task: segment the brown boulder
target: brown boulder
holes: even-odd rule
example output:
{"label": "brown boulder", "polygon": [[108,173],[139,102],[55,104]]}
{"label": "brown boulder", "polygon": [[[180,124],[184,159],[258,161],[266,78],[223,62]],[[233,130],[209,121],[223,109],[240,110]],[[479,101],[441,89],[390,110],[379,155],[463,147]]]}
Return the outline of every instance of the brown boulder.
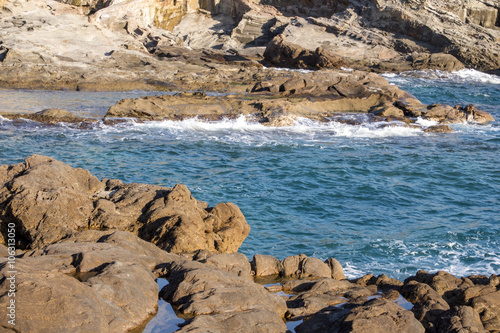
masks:
{"label": "brown boulder", "polygon": [[283,333],[288,332],[284,322],[280,316],[274,312],[262,310],[248,310],[239,312],[229,312],[210,315],[205,315],[197,316],[185,326],[183,326],[177,333],[204,333],[208,332],[219,333],[231,333],[235,332],[248,333]]}
{"label": "brown boulder", "polygon": [[330,267],[331,271],[331,277],[336,280],[342,280],[346,279],[345,275],[344,275],[342,266],[341,265],[337,260],[333,258],[329,258],[324,262]]}
{"label": "brown boulder", "polygon": [[210,256],[202,262],[214,266],[220,269],[234,274],[237,276],[253,281],[251,266],[247,258],[244,254],[240,253],[223,253]]}
{"label": "brown boulder", "polygon": [[471,303],[471,307],[478,313],[486,331],[500,331],[500,290],[492,293],[474,298],[472,299]]}
{"label": "brown boulder", "polygon": [[455,299],[457,296],[457,290],[461,289],[465,289],[474,285],[471,280],[462,278],[458,278],[444,271],[439,271],[435,274],[431,274],[425,271],[418,271],[415,277],[411,277],[405,280],[405,284],[410,281],[414,280],[428,285],[435,290],[438,294],[442,296],[445,301],[450,304],[456,304]]}
{"label": "brown boulder", "polygon": [[0,214],[3,232],[9,222],[17,223],[18,248],[36,248],[72,237],[81,229],[113,230],[122,230],[129,231],[171,252],[180,253],[189,253],[198,250],[205,250],[213,252],[235,252],[249,233],[250,228],[238,207],[231,203],[221,203],[210,209],[206,203],[196,200],[184,185],[177,185],[172,188],[141,184],[125,184],[117,180],[100,181],[86,170],[74,168],[48,157],[33,155],[23,164],[0,168]]}
{"label": "brown boulder", "polygon": [[416,320],[411,312],[404,309],[393,302],[381,298],[377,298],[366,302],[361,305],[353,305],[344,309],[340,309],[319,313],[315,315],[310,319],[299,325],[296,329],[297,333],[331,332],[334,333],[353,332],[366,333],[364,332],[383,333],[398,333],[402,332],[411,333],[421,333],[425,332],[424,327]]}
{"label": "brown boulder", "polygon": [[342,278],[343,274],[342,267],[336,264],[331,261],[326,263],[317,258],[310,258],[303,254],[287,257],[281,261],[281,275],[287,277],[298,277],[302,278],[313,277],[321,277],[330,278],[334,276],[337,278]]}
{"label": "brown boulder", "polygon": [[318,47],[315,51],[313,55],[313,61],[312,65],[317,69],[326,68],[339,68],[348,66],[347,61],[343,57],[339,56],[327,51],[320,47]]}
{"label": "brown boulder", "polygon": [[439,295],[439,293],[426,284],[415,281],[409,281],[401,288],[400,293],[414,305],[412,311],[416,319],[420,321],[429,332],[435,332],[435,320],[441,316],[443,312],[450,309],[450,307],[446,301]]}
{"label": "brown boulder", "polygon": [[340,279],[345,279],[341,265],[334,259],[330,259],[325,262],[317,258],[309,257],[303,254],[299,255],[291,256],[284,258],[281,262],[281,270],[280,274],[285,277],[296,277],[303,278],[314,277],[318,278],[322,277]]}
{"label": "brown boulder", "polygon": [[268,255],[262,255],[256,254],[253,258],[252,264],[252,268],[255,273],[255,276],[259,277],[260,276],[278,275],[281,270],[281,265],[280,261],[276,258]]}
{"label": "brown boulder", "polygon": [[[23,332],[90,332],[122,332],[134,329],[143,324],[156,310],[157,304],[158,286],[146,260],[135,264],[142,256],[115,245],[88,243],[62,243],[49,246],[43,250],[32,251],[20,258],[16,258],[16,269],[18,273],[15,278],[16,292],[16,329]],[[0,266],[0,304],[6,307],[10,300],[8,296],[10,269],[5,261]],[[1,327],[9,327],[4,315],[0,322]],[[80,254],[87,254],[94,257],[87,259]]]}
{"label": "brown boulder", "polygon": [[180,312],[187,315],[205,315],[238,311],[260,310],[274,312],[280,317],[284,315],[286,308],[285,302],[278,296],[270,293],[262,286],[228,272],[219,269],[202,263],[186,261],[177,261],[167,267],[165,271],[169,274],[169,285],[162,290],[162,297],[169,302]]}
{"label": "brown boulder", "polygon": [[[327,308],[348,302],[353,299],[363,297],[372,296],[375,292],[368,289],[344,280],[322,279],[312,285],[311,289],[294,296],[290,297],[287,302],[288,310],[286,315],[287,319],[293,320],[312,315]],[[293,287],[296,291],[300,287],[304,284]],[[309,284],[304,287],[309,287],[311,282],[305,282]],[[292,286],[286,286],[286,289],[290,289]]]}
{"label": "brown boulder", "polygon": [[90,231],[84,231],[77,234],[69,241],[48,245],[40,249],[29,251],[24,254],[23,259],[45,257],[49,258],[56,257],[71,258],[71,267],[78,273],[86,273],[114,261],[118,261],[130,264],[139,264],[146,268],[151,269],[160,264],[180,259],[180,256],[163,251],[154,245],[139,238],[131,233],[120,231],[99,231],[91,237],[84,235],[92,232]]}
{"label": "brown boulder", "polygon": [[435,126],[431,126],[425,129],[424,132],[429,133],[453,133],[454,131],[452,128],[447,125],[437,125]]}
{"label": "brown boulder", "polygon": [[411,55],[412,65],[413,69],[435,69],[447,71],[457,71],[465,68],[465,66],[456,58],[452,55],[443,53],[436,53],[432,54],[424,53],[416,53]]}
{"label": "brown boulder", "polygon": [[156,312],[157,306],[158,286],[155,281],[155,277],[150,270],[145,268],[141,265],[124,263],[119,261],[114,261],[109,264],[96,275],[83,282],[92,288],[96,294],[121,308],[124,312],[127,320],[138,327],[148,316]]}
{"label": "brown boulder", "polygon": [[72,167],[49,157],[34,155],[27,158],[24,164],[12,167],[20,171],[0,190],[6,196],[0,196],[4,201],[0,205],[0,215],[3,227],[12,222],[17,225],[17,240],[19,248],[35,248],[55,242],[72,234],[74,231],[88,226],[88,218],[94,208],[92,197],[94,193],[104,189],[104,185],[86,170]]}
{"label": "brown boulder", "polygon": [[268,44],[264,53],[265,60],[276,66],[292,68],[312,68],[316,69],[327,68],[340,68],[343,66],[347,66],[347,62],[342,57],[327,51],[320,47],[313,51],[308,50],[299,45],[287,42],[283,35],[278,35],[272,39],[270,43]]}
{"label": "brown boulder", "polygon": [[472,308],[468,306],[458,306],[451,309],[442,313],[436,322],[436,326],[437,332],[462,333],[484,333],[486,332],[481,321],[478,313]]}

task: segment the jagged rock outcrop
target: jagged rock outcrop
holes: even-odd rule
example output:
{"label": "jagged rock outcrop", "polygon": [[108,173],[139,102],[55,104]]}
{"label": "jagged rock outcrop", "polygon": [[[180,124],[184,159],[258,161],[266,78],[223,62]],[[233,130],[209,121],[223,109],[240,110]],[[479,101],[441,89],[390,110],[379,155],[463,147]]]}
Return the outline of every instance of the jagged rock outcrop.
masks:
{"label": "jagged rock outcrop", "polygon": [[340,68],[347,65],[347,62],[341,57],[330,53],[319,47],[313,52],[293,43],[287,43],[285,39],[281,34],[272,39],[270,43],[268,44],[264,53],[265,60],[278,67],[283,67],[309,69],[334,68]]}
{"label": "jagged rock outcrop", "polygon": [[255,120],[265,125],[276,126],[290,126],[297,117],[304,117],[322,121],[339,113],[354,112],[368,113],[376,117],[389,117],[411,122],[418,117],[439,122],[443,124],[469,122],[486,123],[494,119],[489,113],[476,109],[472,104],[463,108],[436,104],[424,105],[409,94],[388,83],[384,78],[372,73],[357,71],[335,70],[322,70],[317,72],[285,74],[270,73],[258,80],[249,80],[247,86],[251,93],[212,97],[202,92],[188,93],[178,93],[174,95],[150,96],[132,99],[123,99],[109,109],[104,119],[123,117],[136,118],[142,120],[179,120],[195,117],[207,120],[215,120],[244,116],[251,120]]}
{"label": "jagged rock outcrop", "polygon": [[72,236],[79,230],[84,229],[106,230],[113,229],[130,231],[166,250],[177,253],[190,252],[202,249],[217,252],[235,252],[249,233],[250,228],[238,207],[231,203],[221,203],[210,209],[206,203],[194,199],[185,185],[177,185],[172,188],[140,184],[124,184],[118,180],[110,180],[100,181],[86,170],[76,169],[49,157],[33,155],[20,164],[0,167],[0,214],[2,233],[5,233],[7,224],[11,222],[16,224],[18,232],[16,241],[19,248],[38,248]]}
{"label": "jagged rock outcrop", "polygon": [[473,332],[494,331],[499,329],[499,320],[500,316],[497,310],[498,286],[498,278],[495,274],[489,277],[483,276],[475,276],[459,278],[443,271],[432,274],[425,271],[419,271],[416,275],[408,278],[400,289],[401,294],[414,304],[412,311],[417,319],[421,322],[428,332],[440,332],[444,331],[457,332],[462,331]]}
{"label": "jagged rock outcrop", "polygon": [[421,333],[426,332],[424,328],[415,318],[410,311],[404,309],[391,301],[383,299],[374,299],[364,303],[343,309],[326,311],[317,314],[297,327],[295,331],[299,333],[306,332],[363,332],[372,332],[384,333],[394,332]]}
{"label": "jagged rock outcrop", "polygon": [[[379,72],[424,69],[457,70],[466,67],[499,73],[500,55],[499,5],[493,1],[402,1],[397,0],[322,2],[295,1],[291,3],[242,0],[218,1],[157,1],[131,0],[115,2],[100,0],[21,1],[6,0],[0,10],[0,87],[27,88],[93,90],[171,89],[181,87],[223,89],[240,80],[241,75],[234,69],[242,66],[240,62],[217,62],[212,59],[235,56],[262,62],[266,45],[268,63],[297,68],[333,68],[341,66]],[[278,40],[286,40],[279,52],[270,53]],[[210,49],[216,54],[209,62],[202,49]],[[289,45],[293,45],[290,60],[283,56]],[[223,82],[219,88],[213,82]]]}

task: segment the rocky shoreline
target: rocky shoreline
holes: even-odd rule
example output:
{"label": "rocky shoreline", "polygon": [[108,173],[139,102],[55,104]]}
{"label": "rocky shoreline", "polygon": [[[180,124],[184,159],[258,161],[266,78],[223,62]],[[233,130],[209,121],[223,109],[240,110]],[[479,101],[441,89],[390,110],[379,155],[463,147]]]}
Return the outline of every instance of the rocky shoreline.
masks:
{"label": "rocky shoreline", "polygon": [[[438,104],[425,105],[409,94],[391,85],[383,78],[374,73],[429,69],[449,71],[470,68],[496,73],[500,67],[500,37],[498,7],[488,1],[455,3],[427,1],[350,1],[339,3],[307,3],[299,0],[289,4],[243,0],[224,2],[197,2],[184,0],[170,4],[162,1],[129,0],[118,3],[107,1],[6,0],[0,3],[0,88],[17,89],[53,89],[107,91],[151,90],[177,92],[174,96],[147,97],[121,101],[111,107],[104,120],[112,124],[114,118],[133,118],[141,120],[180,120],[190,117],[212,120],[245,116],[250,120],[273,126],[291,125],[298,116],[323,121],[341,113],[368,113],[373,121],[399,121],[401,126],[413,126],[417,117],[438,122],[439,126],[423,129],[436,132],[453,132],[447,124],[459,122],[485,123],[494,120],[490,115],[469,105],[450,106]],[[97,120],[77,118],[69,112],[50,110],[34,114],[16,114],[14,110],[0,110],[0,116],[10,119],[26,118],[51,124],[59,122],[83,123],[82,127]],[[296,69],[292,71],[277,70],[273,67]],[[205,93],[219,93],[213,97]]]}
{"label": "rocky shoreline", "polygon": [[[376,74],[362,71],[325,69],[320,71],[304,72],[296,72],[269,70],[263,71],[237,84],[235,89],[228,85],[223,93],[197,91],[181,92],[121,100],[110,107],[103,119],[91,118],[81,118],[70,112],[58,109],[49,109],[33,113],[0,112],[0,116],[12,120],[28,119],[47,124],[74,123],[78,127],[85,128],[99,121],[109,125],[132,119],[136,121],[161,121],[170,120],[177,121],[193,118],[208,121],[219,121],[225,119],[233,119],[243,116],[247,120],[274,127],[292,126],[298,118],[307,118],[322,122],[339,121],[338,115],[353,114],[367,114],[369,122],[387,122],[394,126],[410,126],[430,132],[448,133],[454,131],[447,125],[455,123],[468,123],[485,124],[495,120],[489,113],[475,108],[474,105],[457,105],[453,107],[443,104],[424,104],[410,94],[389,83],[386,79]],[[437,123],[425,128],[415,123],[419,118]]]}
{"label": "rocky shoreline", "polygon": [[[459,122],[488,123],[493,116],[470,105],[424,104],[375,73],[428,69],[450,71],[468,68],[500,74],[500,6],[495,1],[407,0],[290,1],[92,0],[4,0],[0,2],[0,88],[93,91],[153,90],[175,92],[170,95],[125,99],[110,108],[104,119],[81,118],[65,110],[51,109],[25,115],[2,109],[1,116],[16,121],[29,119],[51,125],[63,122],[86,128],[99,121],[110,124],[132,118],[139,121],[180,120],[195,116],[209,121],[243,116],[268,126],[287,126],[300,116],[324,122],[342,113],[364,113],[373,121],[399,122],[399,126],[413,126],[418,117],[440,123],[425,131],[450,132],[449,124]],[[251,231],[242,211],[233,203],[219,203],[213,207],[192,197],[186,186],[178,184],[172,188],[142,184],[127,184],[115,179],[98,179],[86,170],[73,168],[50,157],[34,155],[17,165],[0,165],[0,306],[15,317],[1,316],[0,325],[5,332],[141,332],[158,310],[158,298],[166,300],[185,321],[178,332],[288,332],[286,322],[301,321],[294,332],[500,332],[500,276],[457,277],[445,272],[429,273],[422,270],[402,281],[383,275],[346,279],[341,264],[332,257],[325,261],[300,254],[281,259],[258,253],[250,260],[237,250]],[[156,279],[168,279],[168,284],[160,290]],[[295,70],[277,71],[273,66]]]}
{"label": "rocky shoreline", "polygon": [[[0,246],[3,261],[0,265],[0,305],[6,309],[10,302],[9,291],[12,281],[12,262],[15,266],[16,299],[18,303],[15,328],[9,324],[7,316],[2,316],[0,324],[4,330],[20,332],[110,332],[141,331],[156,312],[159,298],[168,302],[185,321],[179,332],[287,332],[286,322],[301,320],[294,332],[495,332],[500,330],[500,276],[457,277],[442,271],[432,274],[422,270],[402,281],[385,276],[366,275],[355,279],[346,280],[341,264],[333,258],[324,261],[303,255],[290,256],[282,260],[266,255],[254,255],[251,261],[236,251],[251,230],[238,207],[230,203],[221,203],[212,208],[192,197],[188,189],[181,184],[171,188],[141,184],[124,184],[118,180],[99,180],[86,170],[74,168],[49,157],[33,155],[20,164],[0,166],[0,225],[4,245]],[[160,290],[156,278],[167,278],[168,284]],[[15,225],[15,245],[9,241],[12,225]]]}

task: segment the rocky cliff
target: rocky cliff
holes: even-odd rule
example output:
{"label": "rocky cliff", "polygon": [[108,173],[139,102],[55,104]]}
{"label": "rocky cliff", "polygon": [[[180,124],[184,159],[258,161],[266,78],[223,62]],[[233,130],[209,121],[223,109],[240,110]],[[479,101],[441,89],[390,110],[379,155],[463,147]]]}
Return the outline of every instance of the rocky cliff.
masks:
{"label": "rocky cliff", "polygon": [[[0,12],[0,86],[5,87],[122,90],[139,88],[168,89],[171,82],[185,82],[194,77],[197,83],[236,80],[242,67],[252,75],[263,64],[269,66],[288,66],[314,69],[340,66],[378,72],[423,69],[457,70],[466,67],[497,73],[500,67],[500,52],[499,3],[491,0],[478,1],[462,0],[447,1],[417,0],[286,1],[214,0],[195,1],[181,0],[122,0],[118,1],[90,0],[3,0]],[[332,62],[299,62],[304,57],[299,53],[292,55],[298,58],[283,62],[268,56],[267,48],[277,46],[272,41],[278,38],[320,58],[324,55],[339,60]]]}

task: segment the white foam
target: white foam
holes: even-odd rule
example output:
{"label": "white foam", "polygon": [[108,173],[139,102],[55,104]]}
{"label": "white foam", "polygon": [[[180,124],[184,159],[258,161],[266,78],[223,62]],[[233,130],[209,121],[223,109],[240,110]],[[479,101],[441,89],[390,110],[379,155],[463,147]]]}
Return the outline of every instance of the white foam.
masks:
{"label": "white foam", "polygon": [[343,269],[344,275],[347,277],[345,278],[351,279],[358,278],[367,273],[365,272],[360,269],[359,269],[352,264],[348,262],[347,261],[344,265]]}
{"label": "white foam", "polygon": [[385,73],[381,75],[387,79],[403,79],[407,77],[430,79],[449,81],[456,83],[473,83],[496,84],[500,84],[500,76],[485,73],[472,69],[464,69],[459,71],[449,72],[438,70],[419,70],[404,72],[398,74],[392,73]]}
{"label": "white foam", "polygon": [[0,123],[3,122],[7,122],[12,121],[8,119],[3,117],[0,115]]}
{"label": "white foam", "polygon": [[264,66],[263,69],[269,69],[277,71],[286,71],[303,73],[303,74],[315,72],[315,70],[297,69],[288,68],[276,67],[268,67]]}
{"label": "white foam", "polygon": [[427,120],[420,117],[418,117],[415,123],[421,126],[426,127],[434,126],[439,124],[439,122],[435,121]]}
{"label": "white foam", "polygon": [[259,123],[247,121],[245,116],[242,115],[235,119],[223,119],[219,121],[205,121],[198,118],[199,117],[190,118],[180,121],[172,121],[168,120],[157,122],[153,122],[135,123],[134,126],[138,128],[160,128],[180,130],[193,130],[201,132],[215,132],[223,130],[244,131],[263,131],[272,129],[272,127],[267,127]]}
{"label": "white foam", "polygon": [[450,78],[452,78],[452,79],[456,77],[460,78],[465,81],[471,81],[492,84],[500,84],[500,76],[498,76],[477,71],[478,70],[470,69],[464,69],[459,71],[453,72],[450,74]]}
{"label": "white foam", "polygon": [[[135,128],[147,130],[148,129],[163,129],[182,132],[187,131],[194,131],[198,133],[213,134],[219,133],[235,135],[240,134],[245,134],[252,135],[255,139],[259,139],[258,134],[265,134],[269,136],[275,134],[288,136],[295,135],[320,135],[316,139],[321,140],[321,137],[326,140],[330,136],[356,138],[376,138],[398,136],[413,136],[421,133],[421,129],[412,127],[401,126],[399,123],[373,123],[367,122],[360,125],[350,125],[335,121],[326,122],[320,122],[305,118],[297,118],[293,126],[275,127],[265,126],[257,122],[249,121],[245,116],[241,116],[235,119],[224,119],[220,121],[204,121],[198,118],[191,118],[180,121],[167,121],[138,123],[132,124]],[[309,136],[305,139],[311,139]]]}

